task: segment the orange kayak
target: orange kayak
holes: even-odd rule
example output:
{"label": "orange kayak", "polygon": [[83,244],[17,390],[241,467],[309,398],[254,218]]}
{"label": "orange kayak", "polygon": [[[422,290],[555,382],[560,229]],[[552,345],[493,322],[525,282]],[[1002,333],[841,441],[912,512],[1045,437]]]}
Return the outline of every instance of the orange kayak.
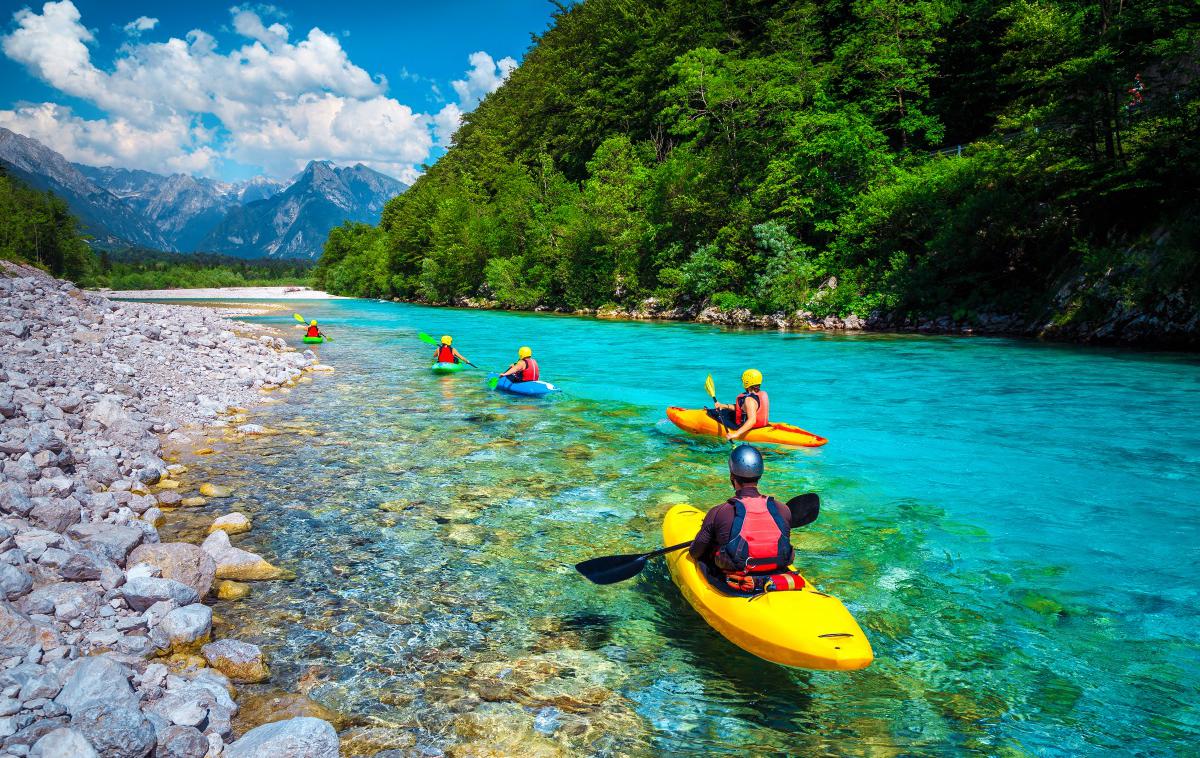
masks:
{"label": "orange kayak", "polygon": [[[750,430],[742,439],[747,442],[768,443],[792,446],[817,447],[827,444],[828,440],[798,427],[784,423],[777,422],[764,427]],[[672,406],[667,408],[667,416],[678,427],[693,434],[715,436],[719,434],[717,421],[709,416],[706,409],[686,409]]]}

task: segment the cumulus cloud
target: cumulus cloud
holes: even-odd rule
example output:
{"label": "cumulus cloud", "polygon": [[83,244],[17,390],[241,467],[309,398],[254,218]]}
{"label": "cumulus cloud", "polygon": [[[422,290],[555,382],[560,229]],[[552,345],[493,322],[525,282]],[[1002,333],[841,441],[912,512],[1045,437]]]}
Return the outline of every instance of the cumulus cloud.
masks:
{"label": "cumulus cloud", "polygon": [[145,16],[141,16],[122,27],[126,32],[133,36],[138,36],[143,32],[151,30],[157,26],[159,19]]}
{"label": "cumulus cloud", "polygon": [[[215,37],[199,28],[159,43],[134,40],[122,47],[111,68],[102,70],[93,63],[88,45],[94,41],[72,0],[45,3],[40,13],[26,8],[14,14],[15,29],[0,39],[4,54],[62,93],[82,99],[104,111],[104,119],[83,119],[66,106],[49,103],[27,104],[0,113],[0,124],[42,141],[72,159],[86,163],[202,173],[218,172],[223,158],[255,166],[274,176],[289,176],[313,158],[362,163],[411,181],[435,143],[447,145],[463,114],[500,85],[517,65],[511,57],[495,60],[484,51],[471,54],[465,78],[452,83],[459,100],[433,115],[416,112],[387,95],[387,81],[353,64],[337,38],[315,27],[300,37],[282,22],[283,15],[271,6],[245,5],[230,8],[232,28],[245,42],[226,52],[219,49]],[[153,30],[157,20],[142,16],[125,27],[132,33]]]}

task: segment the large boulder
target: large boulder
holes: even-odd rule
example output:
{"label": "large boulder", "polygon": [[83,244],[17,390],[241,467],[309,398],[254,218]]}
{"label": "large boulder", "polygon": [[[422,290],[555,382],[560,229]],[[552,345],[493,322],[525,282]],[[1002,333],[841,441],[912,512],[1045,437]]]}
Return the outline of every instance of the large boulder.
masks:
{"label": "large boulder", "polygon": [[182,650],[192,649],[207,641],[211,635],[212,613],[210,608],[198,603],[171,610],[152,631],[152,638],[159,649]]}
{"label": "large boulder", "polygon": [[248,581],[292,578],[292,573],[274,566],[258,555],[232,546],[226,531],[218,530],[209,535],[200,547],[212,557],[216,564],[216,577],[220,579],[228,579]]}
{"label": "large boulder", "polygon": [[68,535],[80,541],[87,546],[116,563],[121,564],[125,563],[129,555],[144,539],[145,533],[138,528],[101,522],[74,525],[67,531]]}
{"label": "large boulder", "polygon": [[235,512],[223,515],[214,520],[208,530],[209,534],[219,530],[231,535],[235,535],[250,531],[251,527],[250,520],[243,514],[239,512]]}
{"label": "large boulder", "polygon": [[66,708],[72,717],[95,705],[104,704],[121,707],[137,708],[139,700],[130,683],[133,673],[129,667],[106,656],[97,656],[79,659],[68,666],[66,682],[54,702]]}
{"label": "large boulder", "polygon": [[0,657],[23,655],[36,643],[40,643],[45,650],[58,645],[58,635],[54,630],[37,625],[23,612],[8,602],[0,599]]}
{"label": "large boulder", "polygon": [[60,499],[53,497],[40,497],[34,499],[35,504],[28,515],[32,522],[49,530],[60,533],[67,531],[68,527],[78,524],[80,520],[80,503],[73,498]]}
{"label": "large boulder", "polygon": [[340,742],[333,727],[328,721],[309,717],[300,717],[263,725],[249,731],[225,750],[224,758],[261,758],[268,755],[274,758],[338,758]]}
{"label": "large boulder", "polygon": [[79,731],[65,727],[60,727],[44,735],[33,744],[29,754],[29,758],[101,758],[99,754],[85,736]]}
{"label": "large boulder", "polygon": [[212,557],[198,546],[186,543],[161,543],[157,544],[144,544],[133,550],[128,559],[128,565],[132,566],[139,563],[148,563],[160,569],[163,578],[176,580],[192,587],[200,598],[204,598],[208,593],[216,574],[216,564]]}
{"label": "large boulder", "polygon": [[144,758],[154,750],[157,741],[154,727],[138,708],[106,703],[92,706],[77,713],[72,720],[72,727],[80,731],[102,755],[108,758]]}
{"label": "large boulder", "polygon": [[135,577],[127,580],[121,588],[122,595],[131,609],[141,612],[158,602],[170,599],[180,606],[198,603],[200,599],[194,588],[176,580],[151,577]]}
{"label": "large boulder", "polygon": [[2,482],[0,486],[0,512],[24,517],[28,515],[35,505],[30,498],[17,482]]}
{"label": "large boulder", "polygon": [[209,742],[198,729],[188,726],[173,725],[158,733],[157,746],[154,758],[205,758],[209,750]]}
{"label": "large boulder", "polygon": [[5,563],[0,563],[0,600],[14,600],[28,593],[32,587],[33,581],[29,574],[20,569]]}
{"label": "large boulder", "polygon": [[262,651],[258,646],[237,640],[225,639],[202,646],[201,653],[210,666],[224,674],[234,683],[257,683],[265,681],[270,677],[269,670],[265,664]]}

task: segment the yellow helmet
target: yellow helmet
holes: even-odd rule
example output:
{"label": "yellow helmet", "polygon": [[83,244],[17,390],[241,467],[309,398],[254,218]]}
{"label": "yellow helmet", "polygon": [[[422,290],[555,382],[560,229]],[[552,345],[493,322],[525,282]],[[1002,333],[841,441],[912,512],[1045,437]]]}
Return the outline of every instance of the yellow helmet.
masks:
{"label": "yellow helmet", "polygon": [[763,378],[762,373],[756,369],[747,369],[742,375],[742,379],[744,388],[749,388],[757,385],[761,385]]}
{"label": "yellow helmet", "polygon": [[310,322],[310,326],[316,326],[318,322],[315,320],[311,320]]}
{"label": "yellow helmet", "polygon": [[523,359],[532,357],[532,351],[528,346],[523,346],[519,348],[518,354],[520,359]]}
{"label": "yellow helmet", "polygon": [[448,335],[441,336],[441,344],[446,345],[452,345],[452,337]]}

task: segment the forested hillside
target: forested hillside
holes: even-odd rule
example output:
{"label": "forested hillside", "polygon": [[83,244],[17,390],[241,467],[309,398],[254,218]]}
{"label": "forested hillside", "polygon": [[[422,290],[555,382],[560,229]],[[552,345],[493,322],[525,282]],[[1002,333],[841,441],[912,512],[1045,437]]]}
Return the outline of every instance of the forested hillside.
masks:
{"label": "forested hillside", "polygon": [[0,258],[33,263],[58,276],[78,280],[90,270],[93,254],[78,229],[77,219],[70,213],[66,201],[50,192],[42,192],[34,189],[0,169]]}
{"label": "forested hillside", "polygon": [[562,9],[504,86],[466,117],[453,146],[413,187],[387,205],[380,226],[346,225],[330,233],[316,281],[335,293],[412,298],[443,304],[478,298],[511,308],[647,307],[693,314],[706,307],[813,318],[854,314],[880,326],[915,325],[941,316],[943,325],[998,324],[1019,332],[1055,326],[1067,335],[1138,339],[1195,330],[1200,277],[1200,94],[1197,63],[1200,11],[1196,3],[1046,0],[772,2],[767,0],[589,0]]}

